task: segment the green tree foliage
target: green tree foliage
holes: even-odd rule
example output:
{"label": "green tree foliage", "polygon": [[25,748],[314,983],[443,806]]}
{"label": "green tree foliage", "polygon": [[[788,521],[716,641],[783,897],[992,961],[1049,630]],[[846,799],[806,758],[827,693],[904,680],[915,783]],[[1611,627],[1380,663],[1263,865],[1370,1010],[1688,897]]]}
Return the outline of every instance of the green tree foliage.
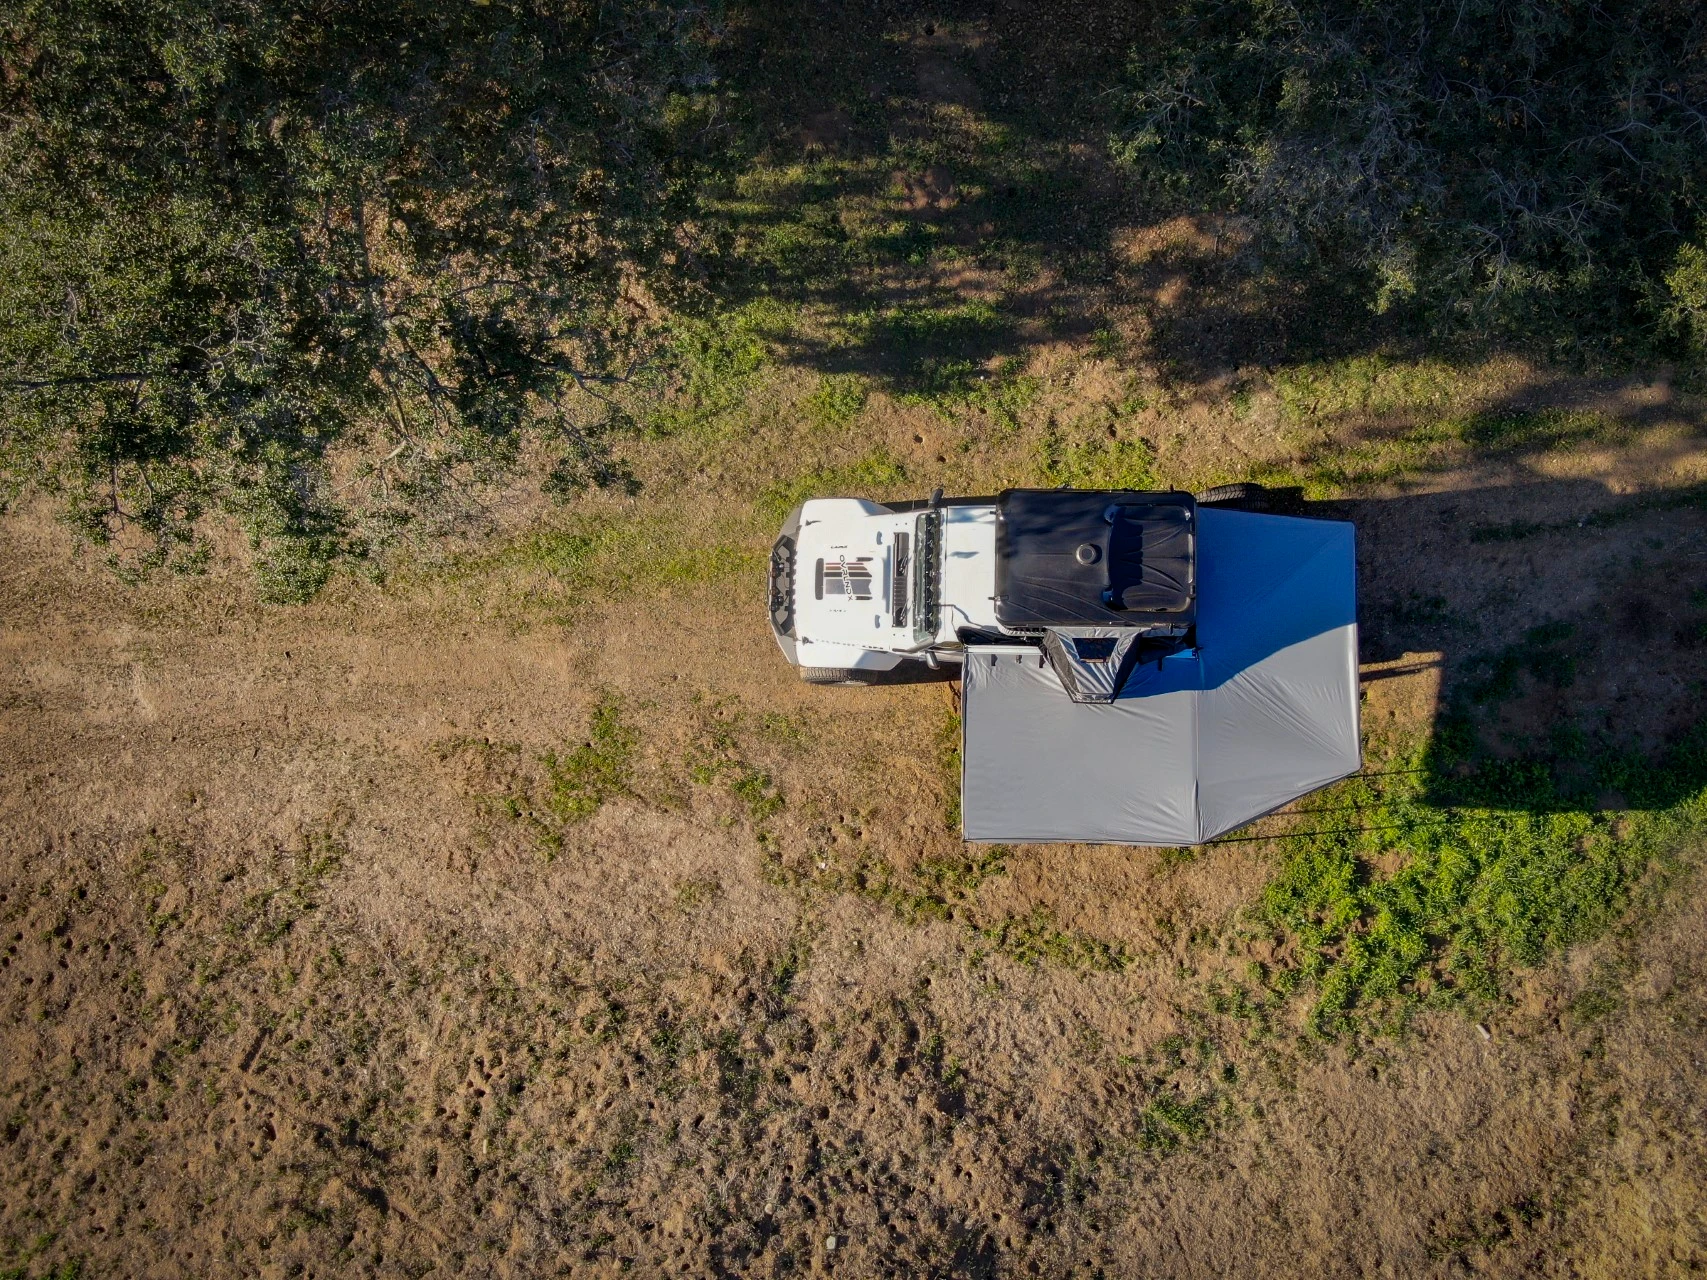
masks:
{"label": "green tree foliage", "polygon": [[1691,343],[1700,354],[1707,355],[1707,248],[1691,242],[1680,247],[1672,270],[1665,277],[1668,302],[1668,317],[1682,336]]}
{"label": "green tree foliage", "polygon": [[0,501],[35,487],[56,493],[79,530],[131,568],[195,561],[202,517],[222,510],[238,516],[257,549],[265,586],[280,598],[311,594],[339,557],[368,555],[399,534],[467,512],[480,487],[536,450],[558,491],[625,481],[607,446],[611,387],[634,369],[657,301],[694,261],[689,226],[696,142],[713,126],[705,9],[672,0],[477,0],[457,5],[418,0],[14,0],[0,16]]}
{"label": "green tree foliage", "polygon": [[1531,333],[1589,333],[1607,339],[1659,320],[1647,301],[1700,216],[1707,189],[1707,9],[1692,0],[1394,0],[1183,0],[1162,40],[1139,51],[1132,64],[1128,124],[1116,147],[1124,160],[1161,177],[1218,186],[1266,229],[1270,243],[1290,247],[1331,270],[1362,272],[1377,310],[1407,304],[1444,323]]}

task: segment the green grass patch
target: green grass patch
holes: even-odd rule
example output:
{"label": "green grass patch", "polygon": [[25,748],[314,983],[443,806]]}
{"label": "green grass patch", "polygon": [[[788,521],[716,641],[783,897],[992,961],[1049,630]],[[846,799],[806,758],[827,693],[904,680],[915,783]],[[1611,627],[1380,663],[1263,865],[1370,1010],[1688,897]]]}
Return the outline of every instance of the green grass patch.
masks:
{"label": "green grass patch", "polygon": [[838,887],[845,887],[870,900],[885,904],[909,924],[954,919],[969,907],[980,886],[988,880],[1005,875],[1012,851],[1005,845],[969,847],[959,855],[922,859],[909,876],[902,876],[885,862],[864,861],[846,872],[839,868],[830,876]]}
{"label": "green grass patch", "polygon": [[1075,930],[1061,928],[1046,909],[1039,907],[1024,917],[1009,917],[979,929],[979,935],[998,952],[1021,964],[1033,967],[1046,963],[1070,969],[1105,972],[1123,972],[1133,960],[1122,946]]}
{"label": "green grass patch", "polygon": [[[1547,751],[1508,760],[1479,757],[1471,730],[1460,712],[1451,714],[1432,741],[1392,763],[1400,772],[1354,778],[1321,794],[1279,841],[1282,861],[1261,902],[1262,917],[1297,939],[1298,966],[1274,973],[1270,984],[1283,994],[1302,982],[1315,991],[1309,1024],[1320,1034],[1333,1034],[1364,1026],[1398,1028],[1416,1009],[1498,999],[1514,966],[1533,964],[1554,950],[1596,936],[1622,912],[1636,883],[1657,863],[1707,828],[1707,733],[1700,730],[1655,761],[1607,746],[1594,751],[1578,736]],[[1597,811],[1591,796],[1616,791],[1630,807],[1618,813]],[[1402,860],[1390,876],[1376,869]]]}
{"label": "green grass patch", "polygon": [[938,403],[938,409],[963,404],[968,409],[988,417],[990,424],[1003,433],[1017,432],[1024,426],[1026,416],[1039,399],[1043,385],[1042,378],[1021,372],[1024,362],[1018,357],[1003,357],[991,374],[977,376],[960,401],[951,399]]}
{"label": "green grass patch", "polygon": [[[287,859],[281,856],[274,868],[274,883],[244,896],[239,907],[227,916],[224,928],[228,938],[246,944],[268,946],[281,940],[322,903],[328,881],[340,870],[346,851],[328,832],[312,832]],[[150,909],[150,923],[153,928],[156,918]]]}
{"label": "green grass patch", "polygon": [[26,1263],[0,1268],[0,1280],[81,1280],[85,1274],[82,1258],[66,1260],[38,1271]]}
{"label": "green grass patch", "polygon": [[804,400],[804,407],[810,420],[819,426],[833,428],[846,426],[854,420],[864,408],[868,398],[868,391],[865,379],[856,374],[840,374],[821,377],[818,387]]}
{"label": "green grass patch", "polygon": [[1111,488],[1147,489],[1156,487],[1153,450],[1140,441],[1110,436],[1104,431],[1074,433],[1051,430],[1044,437],[1039,448],[1039,472],[1045,485],[1092,489]]}
{"label": "green grass patch", "polygon": [[605,694],[590,713],[586,740],[574,746],[544,752],[535,758],[538,772],[520,767],[524,751],[518,744],[459,738],[440,745],[443,756],[471,752],[503,767],[498,792],[479,797],[482,808],[530,830],[545,861],[550,861],[563,851],[570,829],[592,817],[607,801],[634,794],[635,759],[641,737],[628,721],[623,703],[615,694]]}
{"label": "green grass patch", "polygon": [[[1626,427],[1602,414],[1556,410],[1514,411],[1501,410],[1427,419],[1418,425],[1344,440],[1325,438],[1309,448],[1301,471],[1308,497],[1332,497],[1350,488],[1395,483],[1478,454],[1528,454],[1624,441],[1629,435]],[[1487,528],[1472,536],[1481,541],[1497,541],[1526,536],[1552,526],[1520,524]],[[1275,468],[1261,477],[1270,484],[1295,480],[1292,472]]]}
{"label": "green grass patch", "polygon": [[1571,623],[1548,622],[1528,630],[1522,640],[1472,664],[1472,674],[1464,690],[1471,702],[1479,705],[1500,702],[1520,692],[1520,680],[1526,673],[1532,680],[1556,689],[1568,688],[1575,680],[1577,658],[1564,647],[1577,631]]}
{"label": "green grass patch", "polygon": [[727,537],[695,546],[683,538],[681,528],[671,526],[669,510],[646,509],[639,512],[587,515],[561,527],[536,530],[495,551],[460,558],[431,573],[432,577],[463,584],[489,583],[512,576],[544,576],[569,599],[607,597],[625,592],[689,587],[746,577],[758,582],[766,556],[756,546]]}
{"label": "green grass patch", "polygon": [[858,216],[887,179],[878,162],[827,159],[805,164],[756,166],[739,176],[731,193],[711,204],[737,227],[736,245],[740,260],[783,292],[798,293],[847,286],[850,277],[873,263],[882,251],[878,242],[888,229],[886,221]]}
{"label": "green grass patch", "polygon": [[753,760],[753,755],[780,748],[792,751],[804,748],[810,737],[805,722],[777,713],[751,714],[732,697],[694,696],[694,706],[697,728],[685,760],[691,781],[703,786],[720,786],[740,804],[761,848],[772,857],[777,843],[770,824],[787,806],[782,790],[769,770]]}
{"label": "green grass patch", "polygon": [[1302,481],[1308,499],[1332,498],[1352,488],[1395,483],[1440,465],[1462,444],[1458,424],[1444,418],[1402,431],[1345,440],[1330,440],[1309,451],[1299,474],[1287,469],[1265,470],[1257,478],[1272,485],[1281,486]]}
{"label": "green grass patch", "polygon": [[903,400],[948,409],[974,401],[990,378],[986,365],[1012,334],[1013,322],[988,301],[977,300],[946,306],[914,303],[868,312],[854,320],[850,329],[856,341],[870,352],[878,363],[892,372],[896,390]]}
{"label": "green grass patch", "polygon": [[704,317],[682,317],[673,321],[658,376],[652,379],[637,415],[645,427],[656,434],[669,435],[710,431],[726,421],[741,419],[771,363],[771,348],[792,330],[796,313],[784,304],[768,299]]}
{"label": "green grass patch", "polygon": [[1377,353],[1332,361],[1309,363],[1280,371],[1273,380],[1284,420],[1292,422],[1333,421],[1351,417],[1384,417],[1399,413],[1438,412],[1451,406],[1463,394],[1464,376],[1450,365],[1434,360],[1398,361]]}
{"label": "green grass patch", "polygon": [[870,314],[863,320],[870,339],[881,341],[902,352],[922,350],[937,351],[972,348],[1008,331],[1009,323],[991,303],[977,300],[950,306],[906,304]]}
{"label": "green grass patch", "polygon": [[677,882],[675,886],[675,905],[682,911],[691,912],[720,898],[723,893],[723,886],[715,879],[689,878]]}
{"label": "green grass patch", "polygon": [[544,808],[562,825],[575,824],[592,816],[608,800],[630,793],[633,758],[640,736],[624,719],[622,703],[615,695],[607,695],[595,706],[590,719],[588,740],[563,752],[547,752],[540,758],[547,778],[543,798]]}
{"label": "green grass patch", "polygon": [[893,494],[908,478],[904,465],[881,449],[845,464],[821,468],[780,482],[766,489],[759,499],[758,510],[765,519],[772,522],[779,521],[793,508],[811,497],[863,497],[878,500]]}
{"label": "green grass patch", "polygon": [[[1462,458],[1467,454],[1523,454],[1627,442],[1630,428],[1604,413],[1560,408],[1495,408],[1466,412],[1460,407],[1474,393],[1470,375],[1438,360],[1397,361],[1378,354],[1298,366],[1276,373],[1273,383],[1284,423],[1303,430],[1309,440],[1301,470],[1310,497],[1328,497],[1355,487],[1394,483]],[[1399,425],[1346,438],[1335,434],[1317,438],[1318,431],[1332,432],[1346,422],[1396,420]],[[1479,540],[1496,541],[1526,536],[1544,527],[1519,524],[1485,531]],[[1262,478],[1280,484],[1293,476],[1281,469]]]}
{"label": "green grass patch", "polygon": [[1594,444],[1619,444],[1628,440],[1629,428],[1603,413],[1555,408],[1531,410],[1502,409],[1475,413],[1455,424],[1460,439],[1480,452],[1514,453],[1576,448]]}
{"label": "green grass patch", "polygon": [[1214,1098],[1206,1096],[1187,1101],[1169,1093],[1159,1093],[1147,1102],[1139,1116],[1139,1145],[1146,1149],[1166,1153],[1178,1149],[1181,1145],[1199,1140],[1209,1132]]}

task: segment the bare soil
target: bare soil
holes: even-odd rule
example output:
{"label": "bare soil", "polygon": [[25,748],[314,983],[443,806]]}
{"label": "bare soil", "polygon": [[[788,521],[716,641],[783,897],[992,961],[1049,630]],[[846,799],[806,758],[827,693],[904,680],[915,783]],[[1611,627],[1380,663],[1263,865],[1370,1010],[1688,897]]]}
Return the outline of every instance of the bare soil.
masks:
{"label": "bare soil", "polygon": [[[1466,1275],[1679,1275],[1707,1264],[1701,1033],[1707,1026],[1707,924],[1689,859],[1643,892],[1624,927],[1527,975],[1511,1002],[1484,1015],[1431,1016],[1405,1039],[1320,1043],[1284,1026],[1262,1036],[1207,1011],[1206,980],[1289,959],[1243,923],[1273,865],[1271,842],[1241,839],[1188,854],[1076,846],[1028,846],[981,870],[951,830],[954,686],[942,682],[858,691],[801,687],[772,650],[751,585],[713,582],[584,603],[567,624],[525,626],[456,587],[341,585],[307,608],[255,604],[240,572],[124,588],[45,520],[24,514],[1,526],[0,623],[0,1105],[4,1110],[0,1245],[25,1276],[80,1259],[88,1275]],[[1358,499],[1370,750],[1423,730],[1469,659],[1552,619],[1578,625],[1582,680],[1568,691],[1654,744],[1697,714],[1703,650],[1684,602],[1707,584],[1707,520],[1664,498],[1703,473],[1690,406],[1647,420],[1615,403],[1634,431],[1609,457],[1493,463]],[[554,817],[548,754],[586,743],[601,699],[636,735],[633,756],[590,818]],[[1557,690],[1539,689],[1504,710],[1511,739],[1546,731]],[[1254,453],[1287,446],[1259,413],[1218,423]],[[898,448],[942,429],[931,415],[888,408]],[[1159,1124],[1155,1099],[1204,1104],[1195,1130]],[[1543,530],[1501,540],[1476,534],[1517,520]]]}

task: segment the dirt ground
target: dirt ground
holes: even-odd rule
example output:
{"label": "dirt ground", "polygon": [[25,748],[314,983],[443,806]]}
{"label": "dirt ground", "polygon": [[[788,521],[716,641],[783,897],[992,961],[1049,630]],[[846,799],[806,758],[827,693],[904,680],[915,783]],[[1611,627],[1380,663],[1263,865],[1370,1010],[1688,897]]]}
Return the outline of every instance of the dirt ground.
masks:
{"label": "dirt ground", "polygon": [[[1680,1275],[1707,1265],[1701,1034],[1707,1027],[1707,922],[1690,853],[1643,887],[1621,926],[1526,973],[1509,1000],[1482,1013],[1429,1015],[1402,1039],[1303,1036],[1303,1000],[1264,1035],[1213,1011],[1206,984],[1278,955],[1247,921],[1276,858],[1272,840],[1232,840],[1191,854],[1069,845],[969,851],[953,833],[953,685],[821,690],[797,684],[765,636],[755,578],[602,594],[562,621],[525,625],[462,586],[431,579],[385,588],[345,580],[308,607],[258,605],[240,570],[125,588],[38,512],[0,524],[0,1110],[0,1256],[17,1276],[342,1275]],[[1695,406],[1643,387],[1559,389],[1629,421],[1617,444],[1440,471],[1338,507],[1359,522],[1369,754],[1425,729],[1466,658],[1564,617],[1592,641],[1571,698],[1651,744],[1697,714],[1702,651],[1685,603],[1707,583],[1707,516],[1666,499],[1706,475]],[[1545,729],[1566,693],[1543,689],[1501,711],[1513,741]],[[1260,405],[1248,419],[1215,421],[1252,451],[1281,447]],[[929,451],[927,411],[891,410],[896,448]]]}

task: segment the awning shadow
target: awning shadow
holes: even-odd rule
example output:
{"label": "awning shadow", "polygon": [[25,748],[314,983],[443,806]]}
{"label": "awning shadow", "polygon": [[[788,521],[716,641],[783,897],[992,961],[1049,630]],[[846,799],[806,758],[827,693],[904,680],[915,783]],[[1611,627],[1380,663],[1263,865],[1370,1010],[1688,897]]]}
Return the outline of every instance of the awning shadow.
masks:
{"label": "awning shadow", "polygon": [[1594,480],[1542,480],[1528,483],[1331,504],[1332,513],[1354,519],[1358,527],[1359,615],[1367,739],[1426,730],[1430,740],[1421,761],[1425,800],[1434,805],[1545,812],[1667,808],[1707,785],[1707,740],[1700,715],[1707,673],[1707,487],[1623,495]]}

